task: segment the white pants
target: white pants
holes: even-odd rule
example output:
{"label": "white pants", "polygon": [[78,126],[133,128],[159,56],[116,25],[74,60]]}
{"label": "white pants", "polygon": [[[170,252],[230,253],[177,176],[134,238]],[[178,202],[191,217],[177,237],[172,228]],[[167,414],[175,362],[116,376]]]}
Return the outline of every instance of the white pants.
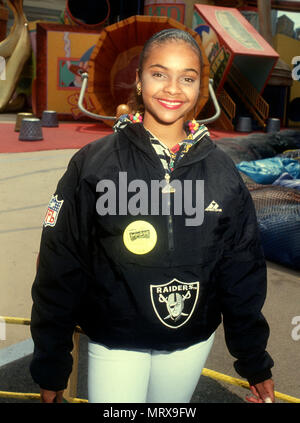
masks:
{"label": "white pants", "polygon": [[172,352],[151,350],[133,350],[111,349],[97,343],[89,342],[88,349],[88,399],[90,403],[188,403],[191,399],[212,346],[214,338],[214,333],[209,339],[182,350]]}

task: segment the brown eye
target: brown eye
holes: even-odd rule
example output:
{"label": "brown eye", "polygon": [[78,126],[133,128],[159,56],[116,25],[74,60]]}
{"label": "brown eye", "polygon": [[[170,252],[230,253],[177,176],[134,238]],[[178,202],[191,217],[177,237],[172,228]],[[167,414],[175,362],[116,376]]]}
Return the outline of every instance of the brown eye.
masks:
{"label": "brown eye", "polygon": [[158,72],[154,72],[152,75],[153,77],[160,78],[164,77],[164,75],[162,73]]}
{"label": "brown eye", "polygon": [[193,84],[195,82],[195,78],[186,76],[182,78],[182,82],[186,84]]}

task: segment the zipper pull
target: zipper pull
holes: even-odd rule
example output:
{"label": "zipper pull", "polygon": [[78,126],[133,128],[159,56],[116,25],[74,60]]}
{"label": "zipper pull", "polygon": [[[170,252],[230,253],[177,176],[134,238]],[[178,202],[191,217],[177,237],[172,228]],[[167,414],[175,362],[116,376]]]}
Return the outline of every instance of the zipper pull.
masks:
{"label": "zipper pull", "polygon": [[166,194],[173,193],[176,191],[175,188],[170,185],[170,175],[169,173],[165,173],[165,176],[166,184],[162,190],[162,194]]}

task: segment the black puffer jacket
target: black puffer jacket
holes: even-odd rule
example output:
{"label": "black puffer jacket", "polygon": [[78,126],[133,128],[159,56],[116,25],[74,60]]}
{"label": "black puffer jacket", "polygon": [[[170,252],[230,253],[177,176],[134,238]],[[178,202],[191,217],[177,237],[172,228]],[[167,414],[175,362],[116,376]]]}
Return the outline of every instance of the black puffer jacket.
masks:
{"label": "black puffer jacket", "polygon": [[[116,133],[87,145],[73,157],[49,205],[42,234],[39,266],[32,290],[33,302],[31,329],[35,347],[31,368],[32,377],[42,388],[56,390],[65,389],[72,366],[72,335],[75,325],[79,325],[91,339],[111,347],[146,348],[166,350],[181,349],[208,338],[223,320],[227,345],[231,354],[236,358],[235,369],[252,384],[271,378],[272,359],[266,351],[269,327],[261,312],[266,293],[266,267],[259,239],[255,210],[249,193],[244,185],[232,160],[206,136],[191,148],[174,169],[171,176],[177,191],[171,195],[170,215],[162,210],[163,194],[159,197],[151,195],[151,182],[164,180],[165,172],[142,124],[133,124]],[[142,214],[133,215],[124,210],[125,199],[130,210],[142,210]],[[195,216],[187,216],[191,208],[195,207]],[[183,181],[193,181],[193,186],[185,185]],[[100,216],[106,206],[109,214]],[[182,204],[182,213],[177,213]]]}

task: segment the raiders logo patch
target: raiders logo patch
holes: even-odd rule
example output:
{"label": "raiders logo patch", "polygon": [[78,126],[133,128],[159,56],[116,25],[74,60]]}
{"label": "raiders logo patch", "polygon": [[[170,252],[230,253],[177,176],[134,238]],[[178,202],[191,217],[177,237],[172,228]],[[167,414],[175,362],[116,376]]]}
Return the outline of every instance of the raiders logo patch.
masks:
{"label": "raiders logo patch", "polygon": [[194,311],[199,295],[199,288],[200,284],[199,281],[193,282],[182,282],[174,279],[167,283],[159,285],[150,285],[150,292],[152,304],[155,312],[160,321],[167,327],[175,329],[180,327],[187,323],[187,322],[191,317]]}
{"label": "raiders logo patch", "polygon": [[52,196],[51,200],[50,200],[46,214],[44,220],[44,227],[51,226],[49,227],[54,227],[57,221],[58,215],[63,204],[64,200],[58,200],[57,194],[56,196]]}

